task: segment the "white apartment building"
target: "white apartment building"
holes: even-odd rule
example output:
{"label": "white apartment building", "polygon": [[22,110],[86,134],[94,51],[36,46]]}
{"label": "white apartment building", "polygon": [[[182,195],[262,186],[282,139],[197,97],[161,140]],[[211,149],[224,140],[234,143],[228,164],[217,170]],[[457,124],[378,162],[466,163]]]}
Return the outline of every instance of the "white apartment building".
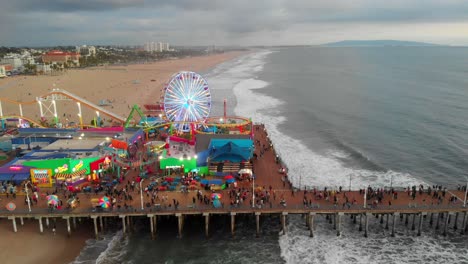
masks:
{"label": "white apartment building", "polygon": [[1,61],[2,64],[8,64],[12,65],[13,69],[16,70],[17,70],[23,67],[23,63],[19,55],[17,54],[9,54],[5,56]]}
{"label": "white apartment building", "polygon": [[96,54],[96,48],[93,46],[81,45],[83,46],[76,46],[76,52],[81,53],[79,54],[86,57],[91,56],[95,56]]}
{"label": "white apartment building", "polygon": [[143,45],[144,50],[148,52],[158,52],[169,51],[169,43],[155,42],[148,42]]}

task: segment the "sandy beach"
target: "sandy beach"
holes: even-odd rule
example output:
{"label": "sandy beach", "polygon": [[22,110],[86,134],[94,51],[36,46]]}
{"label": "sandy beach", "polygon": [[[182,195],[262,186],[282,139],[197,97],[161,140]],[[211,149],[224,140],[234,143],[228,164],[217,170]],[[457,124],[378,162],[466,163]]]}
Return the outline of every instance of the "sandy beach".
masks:
{"label": "sandy beach", "polygon": [[1,248],[0,255],[1,262],[7,264],[20,263],[24,264],[43,263],[54,264],[69,263],[74,260],[84,246],[87,239],[92,238],[92,227],[86,223],[77,224],[77,230],[72,230],[72,235],[68,238],[65,220],[57,220],[56,227],[56,232],[55,236],[52,230],[54,222],[50,220],[49,227],[47,227],[44,220],[44,233],[40,234],[39,229],[38,220],[32,219],[24,219],[24,225],[21,225],[19,219],[17,219],[17,233],[13,233],[13,226],[11,220],[0,219],[0,230],[1,234],[0,245]]}
{"label": "sandy beach", "polygon": [[[198,72],[206,70],[242,54],[244,52],[228,52],[228,53],[161,61],[153,63],[122,66],[107,66],[82,69],[72,69],[55,76],[46,75],[40,76],[22,76],[0,79],[0,97],[22,102],[31,102],[22,106],[23,115],[36,121],[40,120],[40,112],[38,104],[34,102],[35,98],[43,95],[55,88],[66,90],[96,104],[104,100],[112,102],[109,106],[103,106],[110,111],[122,116],[127,117],[133,105],[137,104],[143,109],[143,104],[159,104],[161,91],[172,75],[180,70],[186,70]],[[79,122],[77,104],[66,101],[57,101],[56,107],[60,122]],[[19,115],[20,111],[19,106],[6,100],[2,100],[3,116],[14,115]],[[88,125],[96,115],[95,110],[88,108],[82,107],[83,123]],[[53,108],[47,115],[48,121],[53,119]],[[109,121],[109,117],[101,116]]]}
{"label": "sandy beach", "polygon": [[[67,90],[96,104],[101,100],[111,100],[113,105],[107,106],[110,110],[125,117],[129,114],[130,108],[135,104],[142,106],[146,104],[158,104],[163,86],[173,74],[181,70],[205,71],[219,64],[243,54],[243,52],[229,52],[229,53],[156,62],[155,63],[123,66],[114,66],[69,70],[61,75],[53,76],[19,76],[10,78],[0,79],[0,89],[1,97],[24,102],[33,101],[36,97],[46,93],[55,87]],[[55,236],[52,231],[52,227],[46,228],[44,222],[44,234],[40,234],[38,221],[34,219],[24,220],[23,226],[17,218],[18,233],[14,233],[11,220],[0,219],[0,230],[2,239],[0,239],[0,257],[3,263],[46,263],[50,264],[69,263],[75,259],[85,244],[86,240],[92,238],[92,227],[85,224],[79,225],[77,230],[73,230],[71,238],[67,234],[65,220],[57,222],[57,231]],[[72,121],[78,122],[77,111],[77,105],[70,101],[56,102],[60,119],[68,118]],[[40,119],[39,106],[35,103],[23,106],[23,115],[36,120]],[[19,106],[2,100],[3,116],[19,114]],[[82,108],[84,123],[88,125],[95,114],[94,110]]]}

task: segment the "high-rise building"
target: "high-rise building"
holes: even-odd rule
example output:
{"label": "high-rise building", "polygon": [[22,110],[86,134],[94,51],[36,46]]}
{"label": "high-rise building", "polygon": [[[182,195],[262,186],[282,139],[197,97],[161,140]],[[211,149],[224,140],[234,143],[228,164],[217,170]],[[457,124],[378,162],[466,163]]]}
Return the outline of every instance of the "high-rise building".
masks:
{"label": "high-rise building", "polygon": [[76,48],[76,52],[83,56],[87,57],[90,56],[95,56],[96,54],[96,48],[93,46],[81,45],[83,46],[77,46]]}
{"label": "high-rise building", "polygon": [[159,52],[168,51],[169,49],[169,43],[155,42],[148,42],[144,44],[144,50],[148,52]]}
{"label": "high-rise building", "polygon": [[164,43],[163,51],[164,50],[165,51],[169,51],[169,43]]}

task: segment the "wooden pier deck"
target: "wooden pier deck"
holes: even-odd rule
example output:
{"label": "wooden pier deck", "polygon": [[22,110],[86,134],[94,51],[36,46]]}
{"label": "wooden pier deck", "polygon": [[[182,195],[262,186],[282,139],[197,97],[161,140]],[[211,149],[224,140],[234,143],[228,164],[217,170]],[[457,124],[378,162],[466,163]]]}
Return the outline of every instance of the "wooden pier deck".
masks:
{"label": "wooden pier deck", "polygon": [[[158,193],[159,200],[151,204],[151,195],[143,193],[143,204],[141,198],[140,190],[129,191],[132,197],[132,201],[121,201],[113,209],[101,211],[94,208],[91,203],[91,199],[100,197],[104,194],[78,194],[80,202],[79,208],[69,209],[49,210],[44,194],[47,190],[50,194],[53,189],[44,189],[39,191],[43,193],[37,204],[33,204],[29,212],[24,193],[14,198],[10,195],[8,199],[4,193],[0,197],[0,217],[7,218],[13,221],[13,231],[17,230],[16,219],[31,218],[37,219],[42,233],[42,219],[57,218],[64,219],[67,223],[69,233],[71,232],[70,221],[75,225],[76,218],[84,217],[93,219],[96,235],[98,237],[98,218],[102,231],[105,218],[121,218],[123,229],[131,223],[131,217],[142,217],[149,218],[150,228],[152,235],[156,232],[157,217],[168,215],[177,217],[179,225],[179,235],[182,235],[183,219],[189,215],[203,215],[206,219],[205,230],[208,236],[209,215],[222,214],[231,216],[231,232],[234,234],[235,216],[241,214],[255,215],[257,226],[257,236],[259,232],[259,220],[261,215],[268,214],[275,214],[281,217],[283,232],[286,232],[287,214],[301,214],[306,216],[308,226],[314,226],[314,215],[325,214],[331,221],[333,217],[339,235],[341,219],[344,214],[351,215],[355,222],[358,216],[362,227],[361,217],[365,220],[365,235],[367,236],[367,219],[369,215],[386,216],[387,226],[389,217],[393,218],[393,229],[395,224],[395,217],[413,216],[413,227],[415,216],[419,217],[419,229],[424,218],[430,218],[431,224],[436,214],[437,227],[442,218],[445,222],[445,233],[451,218],[455,216],[455,221],[462,219],[460,230],[464,234],[468,228],[468,208],[463,206],[463,200],[466,193],[462,190],[447,190],[443,196],[443,190],[437,191],[438,198],[434,198],[434,192],[428,194],[426,188],[421,194],[418,190],[414,198],[407,191],[397,190],[392,194],[384,191],[378,203],[376,197],[369,194],[365,203],[364,192],[359,190],[349,191],[343,186],[342,191],[327,189],[329,200],[319,196],[325,191],[309,189],[306,191],[293,189],[289,182],[283,180],[284,175],[279,172],[280,166],[276,161],[276,154],[270,143],[266,132],[262,125],[256,125],[255,130],[255,141],[257,158],[253,162],[254,173],[256,177],[254,182],[244,181],[238,182],[240,188],[244,188],[246,199],[237,205],[231,205],[232,200],[229,194],[230,189],[219,191],[222,195],[221,200],[223,205],[220,209],[196,200],[196,191],[183,192],[177,191],[162,191]],[[140,172],[132,169],[125,177],[124,184],[135,179]],[[14,202],[17,207],[14,211],[5,210],[8,202]],[[60,191],[57,195],[66,204],[66,192]],[[255,206],[252,206],[252,189],[257,190]],[[259,197],[268,191],[270,197],[260,202]],[[203,195],[210,195],[212,191],[201,190]],[[173,206],[173,201],[177,201],[179,205],[177,209]],[[144,180],[143,187],[149,184],[150,180]],[[309,228],[311,235],[313,237],[313,228]],[[167,201],[160,201],[164,195]],[[286,204],[280,204],[282,199]],[[259,153],[263,149],[265,153]],[[122,182],[119,187],[123,187]]]}

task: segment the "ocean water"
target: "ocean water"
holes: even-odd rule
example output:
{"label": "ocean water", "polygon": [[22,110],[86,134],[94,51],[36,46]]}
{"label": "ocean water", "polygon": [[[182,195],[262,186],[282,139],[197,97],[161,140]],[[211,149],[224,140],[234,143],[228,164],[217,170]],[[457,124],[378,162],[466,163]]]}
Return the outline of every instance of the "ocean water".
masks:
{"label": "ocean water", "polygon": [[[296,186],[343,187],[361,188],[365,185],[406,187],[411,184],[427,183],[455,186],[466,182],[468,139],[468,105],[468,48],[438,47],[332,48],[305,47],[264,50],[259,50],[220,65],[203,74],[211,87],[213,102],[212,115],[221,115],[223,111],[223,98],[228,100],[228,114],[251,116],[254,121],[265,123],[276,149],[290,171],[289,175]],[[369,238],[363,238],[351,220],[345,217],[342,236],[338,237],[329,223],[319,216],[316,222],[315,238],[309,238],[304,219],[299,216],[288,216],[288,234],[280,235],[279,218],[262,217],[262,237],[255,238],[255,221],[251,219],[236,220],[236,238],[231,238],[229,231],[229,220],[220,216],[213,219],[210,238],[204,238],[203,221],[202,217],[193,217],[186,221],[183,238],[177,238],[176,219],[162,219],[158,224],[158,239],[151,241],[146,218],[139,220],[135,233],[125,238],[120,232],[108,233],[102,241],[91,240],[74,263],[410,263],[468,263],[468,239],[453,230],[444,238],[424,221],[422,237],[418,237],[402,223],[397,226],[397,237],[393,239],[375,218],[369,224]]]}

